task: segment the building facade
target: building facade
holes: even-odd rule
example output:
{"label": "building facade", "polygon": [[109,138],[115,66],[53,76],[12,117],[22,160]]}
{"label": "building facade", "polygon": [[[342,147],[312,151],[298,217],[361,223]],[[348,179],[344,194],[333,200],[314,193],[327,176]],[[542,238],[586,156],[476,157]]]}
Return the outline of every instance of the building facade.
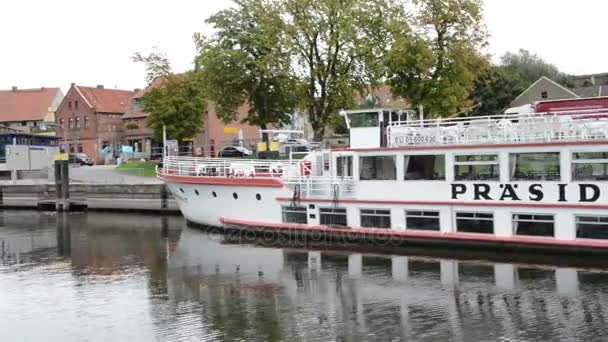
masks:
{"label": "building facade", "polygon": [[58,134],[61,138],[61,147],[68,153],[85,153],[97,163],[109,162],[112,158],[112,151],[123,144],[123,122],[122,117],[128,109],[132,107],[133,97],[134,92],[125,90],[107,89],[100,85],[96,87],[85,87],[72,84],[57,111],[56,122],[58,129]]}
{"label": "building facade", "polygon": [[543,76],[531,85],[518,96],[510,103],[510,107],[519,107],[531,104],[533,104],[538,101],[542,101],[564,99],[578,98],[579,96],[573,91],[563,86],[547,77]]}
{"label": "building facade", "polygon": [[55,121],[55,113],[63,98],[63,92],[58,88],[48,88],[44,87],[32,89],[19,89],[13,86],[11,90],[0,90],[0,125],[27,133],[33,133],[49,135],[55,135],[54,123]]}

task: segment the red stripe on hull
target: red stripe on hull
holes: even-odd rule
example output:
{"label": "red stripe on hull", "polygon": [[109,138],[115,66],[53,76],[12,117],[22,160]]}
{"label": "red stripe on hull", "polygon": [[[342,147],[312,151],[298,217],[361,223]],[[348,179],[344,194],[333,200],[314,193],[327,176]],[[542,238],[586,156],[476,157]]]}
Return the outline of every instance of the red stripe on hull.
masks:
{"label": "red stripe on hull", "polygon": [[465,145],[451,145],[429,146],[416,146],[394,147],[370,148],[340,148],[332,149],[333,152],[380,152],[403,151],[446,150],[454,150],[460,149],[464,150],[471,149],[485,149],[508,148],[517,148],[565,146],[585,146],[608,145],[608,141],[581,141],[567,142],[562,142],[521,143],[503,144]]}
{"label": "red stripe on hull", "polygon": [[[309,203],[334,203],[357,204],[390,205],[417,205],[440,206],[462,206],[485,207],[515,207],[519,208],[524,207],[532,208],[555,209],[580,209],[603,210],[608,210],[608,205],[589,205],[567,204],[553,204],[531,203],[525,203],[481,202],[460,202],[438,201],[405,201],[383,200],[366,200],[344,199],[332,200],[334,199],[316,199],[302,198],[298,201]],[[293,198],[281,197],[277,197],[276,200],[282,202],[292,202]]]}
{"label": "red stripe on hull", "polygon": [[411,231],[397,231],[385,229],[345,228],[335,228],[323,226],[312,226],[285,224],[271,224],[260,222],[237,220],[222,218],[220,220],[224,225],[252,228],[270,228],[279,231],[299,231],[322,232],[340,235],[357,235],[362,237],[373,236],[388,238],[427,240],[460,242],[465,243],[486,243],[510,245],[523,245],[543,247],[564,247],[587,248],[595,248],[608,249],[608,241],[584,240],[578,240],[566,241],[543,237],[523,237],[519,236],[507,237],[499,237],[492,235],[488,235],[469,233],[449,233],[433,232]]}
{"label": "red stripe on hull", "polygon": [[169,182],[185,184],[212,185],[224,186],[245,187],[277,188],[282,188],[283,184],[280,180],[269,178],[223,178],[215,177],[193,176],[183,176],[167,174],[161,174],[157,177],[165,182]]}

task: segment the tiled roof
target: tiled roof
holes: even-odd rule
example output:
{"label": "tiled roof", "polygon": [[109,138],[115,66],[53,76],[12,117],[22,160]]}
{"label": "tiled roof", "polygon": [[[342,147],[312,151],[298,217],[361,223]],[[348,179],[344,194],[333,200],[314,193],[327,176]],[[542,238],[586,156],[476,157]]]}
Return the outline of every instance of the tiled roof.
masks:
{"label": "tiled roof", "polygon": [[0,90],[0,121],[4,122],[11,121],[38,121],[44,119],[54,105],[56,100],[60,100],[63,95],[59,88],[38,88],[36,89],[28,89]]}
{"label": "tiled roof", "polygon": [[96,87],[90,87],[74,86],[82,95],[85,99],[88,105],[92,107],[96,112],[107,113],[125,113],[128,109],[132,107],[133,100],[132,99],[134,93],[131,91],[112,89],[108,89]]}
{"label": "tiled roof", "polygon": [[127,111],[123,114],[121,118],[124,119],[144,118],[148,117],[148,114],[144,112],[139,108],[134,106],[130,107],[132,108],[127,109]]}
{"label": "tiled roof", "polygon": [[594,97],[600,96],[600,93],[602,86],[588,86],[586,87],[577,87],[572,89],[576,94],[583,98]]}

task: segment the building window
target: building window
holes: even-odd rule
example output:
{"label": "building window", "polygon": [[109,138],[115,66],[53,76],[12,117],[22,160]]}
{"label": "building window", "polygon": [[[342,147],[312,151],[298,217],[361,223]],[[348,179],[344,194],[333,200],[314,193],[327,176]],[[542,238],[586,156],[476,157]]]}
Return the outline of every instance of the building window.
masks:
{"label": "building window", "polygon": [[583,153],[573,153],[572,168],[572,180],[608,180],[608,152],[585,152]]}
{"label": "building window", "polygon": [[80,119],[81,118],[77,117],[75,119],[75,127],[76,129],[80,129]]}
{"label": "building window", "polygon": [[64,129],[64,119],[62,118],[60,119],[59,120],[59,125],[60,129]]}
{"label": "building window", "polygon": [[21,126],[27,126],[27,121],[22,121],[21,124]]}
{"label": "building window", "polygon": [[336,159],[336,173],[338,177],[352,177],[353,175],[352,169],[353,167],[353,161],[352,156],[338,156]]}
{"label": "building window", "polygon": [[511,180],[535,180],[556,181],[560,180],[560,152],[545,152],[543,153],[516,153],[510,154],[510,165]]}
{"label": "building window", "polygon": [[70,153],[75,153],[74,144],[70,144],[70,145],[69,149]]}
{"label": "building window", "polygon": [[69,118],[68,124],[68,128],[71,129],[73,129],[73,118]]}
{"label": "building window", "polygon": [[576,238],[596,239],[600,239],[604,240],[608,239],[608,216],[575,216],[576,228]]}
{"label": "building window", "polygon": [[396,156],[370,156],[368,157],[360,157],[360,180],[396,180]]}
{"label": "building window", "polygon": [[498,155],[494,154],[490,154],[486,155],[461,155],[455,156],[455,180],[499,180],[499,166]]}
{"label": "building window", "polygon": [[405,155],[404,160],[405,180],[445,180],[445,155],[413,155],[409,156]]}
{"label": "building window", "polygon": [[89,128],[89,118],[90,117],[86,116],[84,118],[84,126],[85,130],[87,128]]}
{"label": "building window", "polygon": [[347,218],[346,209],[342,208],[320,208],[320,224],[330,226],[347,226]]}
{"label": "building window", "polygon": [[493,214],[489,213],[460,212],[459,212],[456,215],[456,226],[458,232],[475,233],[492,234],[494,233],[493,226]]}
{"label": "building window", "polygon": [[83,147],[82,143],[78,143],[77,147],[78,153],[83,153]]}
{"label": "building window", "polygon": [[75,110],[78,110],[79,104],[77,100],[73,102],[75,103],[74,104]]}
{"label": "building window", "polygon": [[432,211],[420,210],[414,211],[406,210],[405,214],[406,216],[406,229],[419,230],[440,231],[440,224],[439,211]]}
{"label": "building window", "polygon": [[72,108],[72,102],[70,101],[69,100],[68,105],[69,110],[73,109]]}
{"label": "building window", "polygon": [[372,228],[391,228],[391,223],[390,210],[381,209],[361,209],[360,213],[361,223],[361,227]]}
{"label": "building window", "polygon": [[513,214],[512,220],[513,224],[513,230],[515,235],[538,236],[545,236],[554,237],[554,215],[519,214]]}
{"label": "building window", "polygon": [[548,97],[548,92],[546,91],[542,91],[541,94],[541,98],[543,99],[547,99]]}
{"label": "building window", "polygon": [[307,224],[307,211],[306,207],[302,207],[282,206],[282,219],[284,223]]}

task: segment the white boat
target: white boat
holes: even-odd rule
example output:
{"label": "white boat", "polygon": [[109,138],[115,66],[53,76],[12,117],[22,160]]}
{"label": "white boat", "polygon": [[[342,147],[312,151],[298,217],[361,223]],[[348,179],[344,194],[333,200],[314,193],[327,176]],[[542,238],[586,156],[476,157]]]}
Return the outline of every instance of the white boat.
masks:
{"label": "white boat", "polygon": [[167,156],[158,174],[174,195],[185,218],[195,224],[234,229],[295,234],[314,233],[317,238],[334,237],[349,237],[369,243],[371,238],[380,241],[480,245],[504,248],[525,248],[576,251],[608,252],[608,120],[593,114],[554,115],[547,113],[425,120],[414,118],[412,113],[388,109],[366,109],[342,113],[350,131],[350,148],[315,150],[302,159],[270,160],[199,158]]}

